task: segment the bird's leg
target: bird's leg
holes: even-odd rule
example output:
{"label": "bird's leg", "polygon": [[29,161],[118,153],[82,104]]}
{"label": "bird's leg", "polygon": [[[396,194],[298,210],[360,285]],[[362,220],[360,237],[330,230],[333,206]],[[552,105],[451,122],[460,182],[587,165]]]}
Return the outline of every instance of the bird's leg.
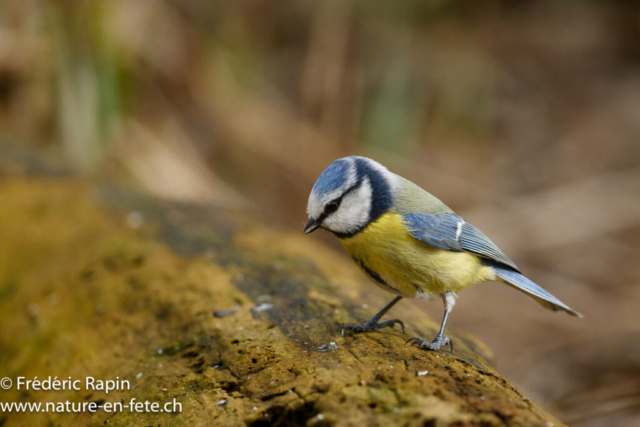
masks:
{"label": "bird's leg", "polygon": [[456,294],[452,292],[444,292],[442,296],[444,304],[444,315],[440,330],[432,342],[429,342],[421,338],[417,337],[410,338],[406,343],[417,344],[420,349],[433,350],[439,350],[444,345],[449,345],[453,353],[453,344],[451,338],[447,336],[444,336],[445,327],[450,313],[456,302]]}
{"label": "bird's leg", "polygon": [[344,331],[351,331],[352,333],[367,332],[374,331],[386,327],[393,327],[396,323],[401,326],[404,334],[404,323],[398,319],[393,319],[379,323],[380,318],[399,301],[403,298],[401,296],[397,296],[381,310],[378,313],[361,325],[343,324],[342,327],[342,335],[344,336]]}

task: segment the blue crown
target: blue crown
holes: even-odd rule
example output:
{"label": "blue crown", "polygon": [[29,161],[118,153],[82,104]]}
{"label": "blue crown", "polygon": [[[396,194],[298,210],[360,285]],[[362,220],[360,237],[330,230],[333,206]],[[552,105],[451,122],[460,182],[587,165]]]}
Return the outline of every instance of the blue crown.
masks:
{"label": "blue crown", "polygon": [[344,159],[338,159],[329,165],[318,178],[312,189],[313,192],[320,196],[338,189],[344,185],[347,181],[350,167],[350,162]]}

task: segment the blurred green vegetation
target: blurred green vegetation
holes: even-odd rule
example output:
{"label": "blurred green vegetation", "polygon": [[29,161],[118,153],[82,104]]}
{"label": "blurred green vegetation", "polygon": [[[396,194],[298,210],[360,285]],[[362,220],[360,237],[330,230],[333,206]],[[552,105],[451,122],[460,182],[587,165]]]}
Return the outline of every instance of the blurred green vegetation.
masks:
{"label": "blurred green vegetation", "polygon": [[[288,127],[310,127],[335,154],[352,151],[361,146],[373,146],[401,156],[408,155],[427,137],[434,138],[454,132],[468,143],[486,143],[490,122],[492,80],[490,59],[481,54],[466,55],[468,34],[457,34],[456,27],[466,26],[467,16],[479,13],[497,20],[501,7],[499,2],[487,2],[480,11],[473,2],[458,1],[346,2],[332,0],[322,3],[286,1],[275,6],[265,1],[221,2],[190,1],[92,2],[1,2],[5,52],[2,59],[4,96],[3,136],[37,144],[60,146],[70,166],[86,172],[98,171],[106,159],[119,158],[117,144],[130,144],[131,121],[150,129],[158,139],[175,139],[156,125],[167,120],[189,133],[177,145],[193,144],[200,150],[220,152],[237,143],[233,135],[224,135],[227,121],[216,114],[218,91],[246,102],[246,109],[274,108]],[[41,98],[39,115],[32,111],[35,98]],[[452,48],[441,49],[440,37]],[[262,142],[278,147],[278,141]],[[25,115],[18,123],[10,119]],[[289,138],[299,138],[294,131]]]}

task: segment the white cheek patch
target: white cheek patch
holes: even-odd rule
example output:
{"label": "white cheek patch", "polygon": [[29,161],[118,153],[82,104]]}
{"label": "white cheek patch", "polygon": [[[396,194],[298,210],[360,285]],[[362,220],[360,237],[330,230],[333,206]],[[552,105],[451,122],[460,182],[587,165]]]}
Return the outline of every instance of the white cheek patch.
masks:
{"label": "white cheek patch", "polygon": [[368,178],[364,178],[360,186],[355,190],[344,196],[341,202],[339,209],[324,220],[323,225],[325,228],[338,233],[348,234],[355,231],[368,222],[371,207],[372,191],[371,185]]}

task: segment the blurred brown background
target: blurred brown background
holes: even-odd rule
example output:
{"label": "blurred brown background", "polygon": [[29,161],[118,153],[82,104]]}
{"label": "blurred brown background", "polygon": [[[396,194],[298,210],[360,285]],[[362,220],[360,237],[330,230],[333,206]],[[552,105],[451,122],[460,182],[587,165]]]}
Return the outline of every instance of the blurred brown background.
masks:
{"label": "blurred brown background", "polygon": [[[500,284],[482,285],[463,292],[449,325],[475,333],[495,349],[499,371],[563,422],[581,426],[640,426],[640,3],[631,1],[384,1],[380,0],[272,1],[151,0],[73,1],[0,0],[0,142],[6,150],[23,149],[40,152],[52,163],[86,175],[88,179],[113,181],[169,199],[250,207],[281,230],[302,231],[307,195],[318,174],[335,158],[352,154],[370,156],[430,191],[491,237],[529,276],[586,317],[581,320],[543,310],[523,296]],[[318,233],[311,236],[341,250],[335,237]],[[420,303],[438,320],[442,305]]]}

